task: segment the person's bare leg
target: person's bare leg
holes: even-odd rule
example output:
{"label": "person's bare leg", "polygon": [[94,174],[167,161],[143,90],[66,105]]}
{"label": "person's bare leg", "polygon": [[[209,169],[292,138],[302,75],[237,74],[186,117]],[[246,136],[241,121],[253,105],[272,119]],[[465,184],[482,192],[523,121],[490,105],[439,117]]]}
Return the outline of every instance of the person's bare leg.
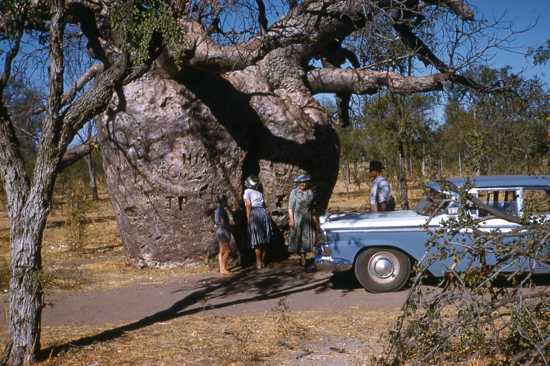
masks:
{"label": "person's bare leg", "polygon": [[257,269],[261,269],[262,267],[262,250],[261,248],[257,248],[255,249],[256,263],[256,267]]}
{"label": "person's bare leg", "polygon": [[228,242],[227,245],[226,244],[225,249],[223,257],[223,261],[224,267],[228,273],[232,273],[231,272],[227,267],[228,265],[228,261],[230,254],[230,247]]}
{"label": "person's bare leg", "polygon": [[262,247],[262,258],[261,256],[262,263],[262,267],[265,267],[265,264],[266,250],[267,252],[266,247]]}
{"label": "person's bare leg", "polygon": [[219,252],[218,256],[219,266],[220,273],[225,274],[229,274],[232,273],[228,271],[226,267],[227,259],[229,252],[229,246],[227,242],[224,242],[220,241],[219,244]]}

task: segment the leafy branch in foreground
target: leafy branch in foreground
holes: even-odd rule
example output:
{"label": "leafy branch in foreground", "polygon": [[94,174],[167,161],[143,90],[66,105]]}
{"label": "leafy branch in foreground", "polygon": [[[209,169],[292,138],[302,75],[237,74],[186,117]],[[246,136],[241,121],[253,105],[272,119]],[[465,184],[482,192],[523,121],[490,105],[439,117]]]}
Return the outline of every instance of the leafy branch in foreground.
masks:
{"label": "leafy branch in foreground", "polygon": [[[417,266],[418,271],[395,328],[391,332],[391,340],[382,358],[377,362],[382,365],[410,364],[461,364],[466,361],[478,360],[488,364],[501,365],[520,364],[524,365],[539,364],[548,365],[550,361],[548,353],[550,341],[550,293],[547,287],[538,286],[535,280],[536,264],[550,264],[550,222],[544,218],[528,217],[521,219],[521,224],[508,231],[483,231],[483,221],[503,216],[496,211],[494,215],[478,219],[472,214],[478,210],[487,210],[491,208],[467,193],[467,186],[457,194],[461,209],[457,218],[446,221],[441,228],[433,233],[427,245],[427,255]],[[437,261],[443,261],[447,266],[446,275],[436,288],[421,285],[428,274],[428,268]]]}

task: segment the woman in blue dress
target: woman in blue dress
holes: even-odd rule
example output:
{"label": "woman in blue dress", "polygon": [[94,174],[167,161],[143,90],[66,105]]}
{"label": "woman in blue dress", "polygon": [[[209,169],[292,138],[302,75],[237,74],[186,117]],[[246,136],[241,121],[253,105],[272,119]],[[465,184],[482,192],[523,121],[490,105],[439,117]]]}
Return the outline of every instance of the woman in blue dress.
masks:
{"label": "woman in blue dress", "polygon": [[300,255],[300,262],[303,266],[306,262],[307,253],[311,251],[316,242],[317,236],[319,229],[319,217],[316,212],[316,206],[315,194],[310,185],[311,177],[308,175],[300,175],[293,180],[298,186],[290,192],[288,212],[290,230],[289,237],[289,253],[296,253]]}
{"label": "woman in blue dress", "polygon": [[265,208],[263,193],[261,191],[261,184],[256,176],[251,176],[246,179],[245,184],[244,198],[250,245],[255,252],[256,262],[256,267],[259,269],[265,267],[265,258],[267,246],[271,243],[272,231],[271,220]]}

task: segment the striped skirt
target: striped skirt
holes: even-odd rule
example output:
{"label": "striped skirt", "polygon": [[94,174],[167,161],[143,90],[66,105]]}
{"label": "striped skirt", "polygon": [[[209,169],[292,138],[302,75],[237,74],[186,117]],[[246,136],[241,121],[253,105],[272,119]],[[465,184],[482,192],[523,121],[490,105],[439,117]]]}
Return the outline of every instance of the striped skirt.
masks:
{"label": "striped skirt", "polygon": [[253,207],[251,210],[250,217],[248,225],[248,229],[250,245],[253,248],[264,246],[269,244],[271,240],[272,234],[272,229],[270,217],[269,217],[265,208],[261,207]]}

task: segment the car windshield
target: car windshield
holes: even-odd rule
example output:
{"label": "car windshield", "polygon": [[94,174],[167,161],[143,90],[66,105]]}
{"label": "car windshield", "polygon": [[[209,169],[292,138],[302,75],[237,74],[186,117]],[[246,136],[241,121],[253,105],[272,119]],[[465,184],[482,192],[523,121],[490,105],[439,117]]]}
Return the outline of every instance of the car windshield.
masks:
{"label": "car windshield", "polygon": [[[424,197],[415,205],[414,211],[418,214],[426,216],[429,216],[434,214],[437,209],[441,210],[446,209],[448,205],[451,201],[449,201],[451,197],[438,191],[431,189],[427,189]],[[447,204],[444,202],[447,201]]]}

